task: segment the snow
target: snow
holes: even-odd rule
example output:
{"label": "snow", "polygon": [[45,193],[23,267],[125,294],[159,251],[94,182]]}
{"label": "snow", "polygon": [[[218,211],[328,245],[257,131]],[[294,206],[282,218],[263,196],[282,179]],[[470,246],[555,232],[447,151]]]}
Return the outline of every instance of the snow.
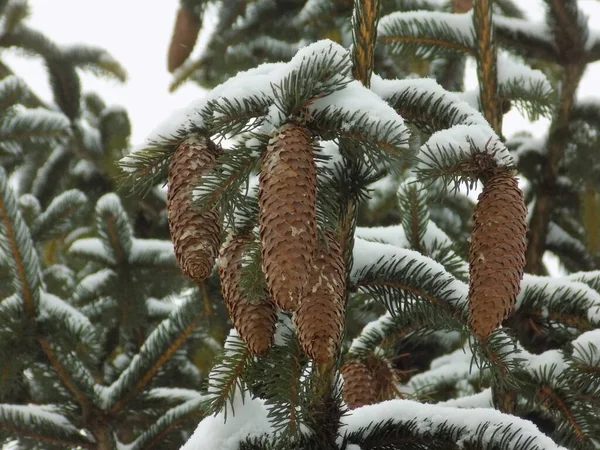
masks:
{"label": "snow", "polygon": [[111,264],[115,264],[115,260],[107,251],[102,240],[98,238],[82,238],[84,239],[79,239],[73,243],[69,249],[70,252],[79,256],[86,257],[90,257],[108,262]]}
{"label": "snow", "polygon": [[91,328],[92,325],[88,318],[78,310],[67,303],[55,295],[40,290],[40,318],[47,318],[52,319],[52,314],[56,314],[65,315],[71,324],[79,328]]}
{"label": "snow", "polygon": [[77,433],[78,431],[76,427],[67,420],[69,419],[58,413],[59,408],[52,405],[40,405],[32,404],[22,405],[0,404],[0,417],[13,416],[17,414],[23,416],[24,420],[32,425],[36,425],[42,422],[51,422],[54,426],[59,427],[66,431]]}
{"label": "snow", "polygon": [[[29,126],[35,129],[42,123],[52,123],[51,130],[62,130],[66,134],[68,133],[70,124],[69,119],[61,113],[42,108],[35,108],[33,109],[20,109],[17,114],[3,119],[0,127],[0,131],[7,133],[3,138],[7,140],[11,139],[14,123],[22,123],[27,122]],[[34,140],[37,134],[34,130],[31,135]]]}
{"label": "snow", "polygon": [[398,264],[398,270],[400,270],[412,261],[416,263],[411,266],[409,272],[413,273],[417,266],[424,264],[429,272],[429,276],[437,278],[439,280],[446,278],[449,283],[444,289],[445,293],[451,294],[455,306],[463,310],[467,304],[468,286],[460,281],[455,279],[449,274],[448,274],[443,266],[435,261],[412,250],[398,248],[392,245],[382,243],[372,242],[356,237],[353,250],[354,263],[352,268],[351,279],[356,280],[360,276],[361,272],[372,267],[377,267],[392,261],[398,261],[404,258],[405,264]]}
{"label": "snow", "polygon": [[409,381],[403,391],[406,392],[406,388],[409,389],[408,393],[422,394],[437,391],[440,385],[455,384],[461,380],[466,380],[470,378],[472,365],[471,361],[460,360],[434,368],[422,373],[414,375]]}
{"label": "snow", "polygon": [[489,127],[488,123],[477,109],[460,98],[458,94],[447,91],[433,79],[425,78],[398,80],[386,80],[374,74],[371,79],[371,90],[384,99],[391,99],[395,97],[399,97],[410,93],[409,98],[414,95],[417,98],[430,98],[439,103],[438,107],[444,110],[450,106],[458,112],[455,124],[479,125]]}
{"label": "snow", "polygon": [[146,307],[149,315],[154,315],[158,316],[162,315],[169,314],[176,308],[176,304],[154,298],[148,298],[146,301]]}
{"label": "snow", "polygon": [[550,45],[554,47],[554,40],[553,35],[546,21],[536,21],[512,18],[496,14],[493,19],[495,25],[502,29],[510,31],[515,35],[519,33],[530,36],[536,40],[545,41]]}
{"label": "snow", "polygon": [[160,387],[151,389],[144,394],[147,398],[156,399],[164,399],[184,401],[196,400],[204,397],[196,390],[180,388],[174,388]]}
{"label": "snow", "polygon": [[540,85],[543,88],[542,93],[546,95],[553,91],[552,86],[544,74],[539,70],[532,69],[530,67],[504,55],[499,54],[497,58],[497,72],[499,84],[514,83],[525,84],[525,88],[533,89]]}
{"label": "snow", "polygon": [[356,354],[367,349],[365,343],[365,339],[368,339],[372,335],[376,335],[383,338],[388,333],[388,329],[394,326],[392,315],[388,312],[377,319],[368,323],[368,324],[364,326],[360,334],[355,338],[354,338],[348,351],[348,355]]}
{"label": "snow", "polygon": [[457,160],[469,158],[472,153],[474,148],[481,152],[492,155],[497,163],[500,167],[513,165],[513,161],[512,157],[502,142],[489,126],[473,125],[465,125],[459,124],[446,129],[435,132],[421,148],[418,157],[422,166],[440,167],[443,163],[442,159],[446,155],[451,158],[451,165]]}
{"label": "snow", "polygon": [[[385,16],[380,21],[378,27],[378,37],[391,37],[395,36],[394,29],[394,24],[399,22],[405,25],[410,29],[406,34],[413,36],[420,36],[424,34],[421,31],[423,24],[432,24],[452,32],[453,35],[459,36],[460,42],[470,47],[474,47],[474,37],[472,13],[457,14],[434,11],[398,11]],[[431,53],[431,49],[427,47],[422,47],[416,54],[426,59]]]}
{"label": "snow", "polygon": [[573,357],[581,360],[591,365],[600,366],[600,329],[597,329],[589,331],[582,334],[572,342],[573,348]]}
{"label": "snow", "polygon": [[544,352],[538,355],[530,353],[522,349],[519,354],[519,358],[524,358],[525,360],[522,364],[523,368],[533,374],[541,374],[547,371],[552,371],[554,379],[562,373],[567,368],[567,364],[563,355],[559,350],[552,349]]}
{"label": "snow", "polygon": [[107,269],[102,269],[83,278],[76,287],[75,298],[79,298],[83,296],[95,295],[99,295],[105,284],[115,277],[117,275],[113,270],[105,268]]}
{"label": "snow", "polygon": [[360,238],[366,241],[374,241],[392,245],[404,249],[410,247],[410,244],[406,238],[402,225],[392,225],[385,227],[356,227],[356,237]]}
{"label": "snow", "polygon": [[[300,68],[301,64],[310,59],[318,58],[338,62],[348,58],[348,51],[338,44],[329,40],[321,40],[299,50],[289,63],[265,63],[255,68],[241,72],[213,89],[205,96],[174,112],[158,126],[154,130],[142,143],[134,147],[129,155],[121,159],[121,165],[135,162],[131,155],[154,145],[161,146],[166,144],[172,139],[176,138],[181,131],[186,132],[193,125],[202,129],[205,125],[201,112],[212,101],[218,101],[225,98],[241,102],[252,97],[266,98],[274,101],[273,88],[287,76]],[[269,126],[278,127],[285,118],[275,114]],[[128,169],[134,171],[133,166]]]}
{"label": "snow", "polygon": [[[442,427],[453,426],[465,429],[459,438],[460,443],[470,439],[476,440],[480,437],[484,447],[501,440],[504,448],[511,448],[529,439],[541,449],[548,450],[567,450],[556,444],[549,438],[542,434],[532,422],[513,416],[503,414],[493,409],[481,408],[465,409],[424,404],[413,401],[396,399],[355,409],[340,419],[346,433],[362,431],[367,432],[380,422],[391,420],[395,423],[407,422],[412,421],[415,425],[414,433],[433,433]],[[484,422],[489,426],[482,432],[481,427]],[[507,433],[505,428],[511,424],[511,433]],[[520,432],[516,433],[517,428]]]}
{"label": "snow", "polygon": [[227,422],[224,421],[224,412],[219,413],[215,416],[206,417],[201,421],[191,437],[180,450],[238,450],[239,442],[250,437],[256,437],[273,432],[267,416],[268,411],[263,400],[259,398],[248,398],[247,394],[242,398],[241,392],[236,392],[233,402],[232,412],[227,416]]}
{"label": "snow", "polygon": [[[560,299],[579,298],[583,297],[587,301],[588,309],[587,317],[589,321],[596,324],[600,323],[600,294],[583,282],[577,281],[571,277],[562,277],[558,278],[539,276],[524,274],[521,284],[521,291],[517,297],[515,309],[520,308],[525,298],[534,290],[541,290],[545,291],[544,299],[548,304],[553,303]],[[574,275],[579,277],[579,274]]]}
{"label": "snow", "polygon": [[[394,133],[388,136],[387,139],[392,142],[403,138],[401,137],[409,132],[405,125],[403,120],[394,109],[372,90],[366,88],[363,84],[355,80],[350,82],[343,88],[327,96],[320,98],[313,102],[309,108],[309,114],[313,115],[318,112],[321,112],[328,108],[345,113],[363,112],[368,114],[368,119],[374,122],[389,123],[395,123]],[[362,117],[362,114],[357,114],[345,125],[350,129],[356,126],[358,119]],[[373,125],[373,132],[375,128]]]}
{"label": "snow", "polygon": [[486,389],[478,393],[441,402],[436,403],[436,405],[441,406],[447,407],[468,408],[494,408],[493,403],[491,387]]}
{"label": "snow", "polygon": [[171,263],[175,263],[175,259],[174,250],[172,242],[168,240],[150,239],[141,239],[133,238],[129,258],[129,262],[133,264],[137,263],[141,264],[151,262],[155,264],[162,262]]}

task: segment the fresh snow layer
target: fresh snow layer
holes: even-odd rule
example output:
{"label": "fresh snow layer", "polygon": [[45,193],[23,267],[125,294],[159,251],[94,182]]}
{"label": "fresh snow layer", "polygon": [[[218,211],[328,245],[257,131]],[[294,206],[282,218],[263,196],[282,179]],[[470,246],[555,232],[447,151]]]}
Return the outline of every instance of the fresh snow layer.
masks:
{"label": "fresh snow layer", "polygon": [[193,434],[181,450],[238,450],[240,441],[245,439],[271,433],[272,429],[267,417],[268,411],[262,399],[256,398],[250,399],[247,393],[245,398],[237,391],[232,406],[225,423],[223,412],[213,416],[208,416],[201,421]]}
{"label": "fresh snow layer", "polygon": [[[406,400],[390,400],[379,404],[366,406],[352,410],[348,415],[342,417],[341,421],[347,433],[355,432],[361,429],[368,431],[377,423],[392,419],[395,423],[413,421],[416,427],[415,432],[433,432],[441,426],[456,426],[465,428],[462,440],[469,438],[477,439],[481,423],[489,423],[487,430],[483,433],[482,438],[483,443],[491,443],[495,434],[496,439],[503,438],[506,449],[517,445],[517,439],[521,442],[530,439],[537,444],[539,449],[548,450],[567,450],[557,445],[549,438],[542,434],[532,422],[513,416],[503,414],[496,410],[484,408],[463,409],[452,407],[446,407]],[[510,434],[503,433],[508,424],[512,425]],[[518,429],[522,431],[518,433],[513,432]]]}
{"label": "fresh snow layer", "polygon": [[51,318],[51,314],[63,314],[68,318],[67,320],[73,325],[79,328],[91,328],[92,325],[88,318],[78,310],[67,303],[55,295],[40,290],[40,315],[42,319],[46,317]]}
{"label": "fresh snow layer", "polygon": [[591,365],[600,366],[600,329],[588,331],[582,334],[572,342],[574,348],[573,353],[574,357],[584,361]]}
{"label": "fresh snow layer", "polygon": [[59,427],[66,431],[77,432],[77,428],[69,422],[67,418],[57,412],[58,408],[53,407],[52,405],[38,405],[34,404],[22,405],[0,404],[0,417],[12,414],[20,414],[25,420],[33,425],[38,424],[42,420],[47,422],[51,422],[57,427]]}

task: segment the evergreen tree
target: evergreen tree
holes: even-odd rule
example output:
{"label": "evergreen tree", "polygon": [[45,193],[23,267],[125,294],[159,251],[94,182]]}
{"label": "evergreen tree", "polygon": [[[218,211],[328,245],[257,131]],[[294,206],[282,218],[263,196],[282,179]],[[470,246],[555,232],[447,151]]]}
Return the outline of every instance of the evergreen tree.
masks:
{"label": "evergreen tree", "polygon": [[[56,105],[43,105],[5,68],[0,92],[7,92],[1,131],[0,213],[3,274],[0,323],[0,438],[18,448],[173,448],[196,449],[594,449],[600,441],[600,282],[595,171],[596,103],[579,104],[574,95],[586,65],[596,60],[600,46],[574,0],[548,0],[544,24],[532,24],[510,0],[355,0],[223,1],[183,0],[178,13],[168,57],[175,87],[189,78],[213,90],[166,120],[143,144],[129,151],[127,113],[106,105],[94,94],[82,94],[77,70],[125,76],[118,63],[97,48],[60,48],[24,24],[24,2],[3,2],[4,45],[24,48],[46,60]],[[502,115],[514,104],[532,118],[547,115],[553,122],[543,142],[525,135],[502,137]],[[464,92],[464,66],[469,56],[477,61],[479,90]],[[205,15],[217,16],[198,58],[191,56]],[[549,278],[541,257],[551,250],[565,267],[565,276]],[[114,194],[117,158],[130,196]],[[483,188],[476,203],[466,193],[478,183]]]}

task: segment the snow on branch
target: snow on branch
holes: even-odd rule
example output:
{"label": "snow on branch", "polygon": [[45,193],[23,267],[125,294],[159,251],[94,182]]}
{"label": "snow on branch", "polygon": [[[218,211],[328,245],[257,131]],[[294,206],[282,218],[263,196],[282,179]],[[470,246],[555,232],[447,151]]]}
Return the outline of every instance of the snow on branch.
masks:
{"label": "snow on branch", "polygon": [[498,448],[516,450],[567,450],[556,444],[541,432],[532,422],[491,409],[480,408],[466,409],[428,404],[407,400],[396,399],[355,409],[341,419],[345,432],[345,436],[350,442],[359,444],[367,440],[376,440],[383,427],[391,432],[392,428],[403,429],[405,437],[418,436],[421,442],[460,442],[470,448]]}
{"label": "snow on branch", "polygon": [[403,11],[390,14],[382,18],[379,23],[378,30],[379,40],[388,46],[393,53],[400,56],[409,57],[419,56],[423,58],[432,59],[444,56],[452,57],[466,53],[473,53],[475,48],[472,13],[457,14],[434,11]]}
{"label": "snow on branch", "polygon": [[28,437],[37,442],[60,443],[76,447],[81,446],[88,448],[91,441],[82,434],[65,416],[61,414],[58,408],[53,405],[37,405],[33,404],[23,405],[0,404],[0,430],[6,428],[23,436]]}

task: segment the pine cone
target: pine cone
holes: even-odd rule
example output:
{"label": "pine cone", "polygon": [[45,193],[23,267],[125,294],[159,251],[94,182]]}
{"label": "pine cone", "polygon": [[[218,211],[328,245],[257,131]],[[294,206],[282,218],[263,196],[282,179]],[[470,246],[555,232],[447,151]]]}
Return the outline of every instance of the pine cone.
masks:
{"label": "pine cone", "polygon": [[334,357],[340,343],[344,325],[344,311],[345,277],[343,258],[341,247],[334,238],[328,236],[327,241],[314,260],[308,284],[308,289],[293,317],[299,341],[304,350],[310,358],[317,362],[325,362]]}
{"label": "pine cone", "polygon": [[317,246],[316,195],[317,174],[314,159],[311,136],[305,128],[296,124],[287,124],[282,126],[270,141],[264,156],[259,181],[259,232],[261,243],[262,265],[270,295],[275,304],[284,311],[295,310],[304,293]]}
{"label": "pine cone", "polygon": [[343,398],[347,405],[352,409],[358,408],[363,406],[377,403],[378,399],[377,390],[377,383],[371,371],[366,364],[358,360],[352,360],[342,366],[341,371],[343,382]]}
{"label": "pine cone", "polygon": [[378,402],[389,400],[395,398],[396,394],[395,386],[397,379],[393,369],[387,360],[372,356],[365,362],[372,375],[375,383],[376,398]]}
{"label": "pine cone", "polygon": [[182,65],[190,55],[195,45],[201,26],[201,21],[197,15],[186,7],[182,6],[178,10],[172,36],[168,53],[168,71],[172,72]]}
{"label": "pine cone", "polygon": [[469,12],[472,8],[473,5],[472,0],[452,0],[452,12],[457,13],[465,13]]}
{"label": "pine cone", "polygon": [[509,173],[503,172],[494,175],[487,181],[475,207],[473,219],[473,227],[469,257],[470,276],[469,299],[472,329],[479,338],[486,338],[510,314],[519,292],[525,261],[527,223],[526,218],[527,213],[523,195],[517,184],[517,179]]}
{"label": "pine cone", "polygon": [[228,310],[233,324],[242,339],[253,354],[265,354],[272,344],[277,320],[275,308],[273,304],[265,299],[261,302],[249,302],[244,299],[240,287],[240,275],[242,267],[242,259],[244,250],[253,238],[250,232],[232,236],[221,249],[218,266],[222,292],[224,302]]}
{"label": "pine cone", "polygon": [[202,211],[192,206],[192,197],[193,183],[214,164],[221,150],[208,139],[201,136],[191,136],[180,144],[173,156],[168,175],[168,184],[167,207],[169,227],[175,251],[175,255],[184,275],[194,281],[201,281],[210,275],[213,266],[219,249],[221,228],[219,212],[217,208],[206,211]]}

